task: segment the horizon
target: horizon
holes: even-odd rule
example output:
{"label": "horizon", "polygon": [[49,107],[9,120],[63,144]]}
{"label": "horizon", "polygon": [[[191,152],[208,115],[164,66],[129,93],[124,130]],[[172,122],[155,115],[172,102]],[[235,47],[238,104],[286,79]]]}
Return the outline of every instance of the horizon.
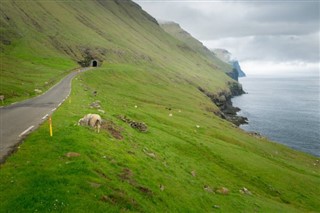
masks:
{"label": "horizon", "polygon": [[232,55],[232,57],[237,59],[246,74],[264,74],[267,72],[271,74],[280,74],[290,72],[319,72],[320,66],[320,50],[319,41],[320,33],[319,24],[320,16],[319,14],[320,2],[316,1],[279,1],[218,1],[214,0],[200,1],[157,1],[133,0],[138,4],[147,12],[159,21],[166,21],[178,23],[182,28],[204,44],[207,48],[212,49],[220,48],[228,50]]}

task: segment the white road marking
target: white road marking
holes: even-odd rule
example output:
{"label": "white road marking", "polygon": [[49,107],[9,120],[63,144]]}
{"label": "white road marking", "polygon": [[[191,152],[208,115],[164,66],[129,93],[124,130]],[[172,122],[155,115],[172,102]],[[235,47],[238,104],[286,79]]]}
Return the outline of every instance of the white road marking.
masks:
{"label": "white road marking", "polygon": [[33,125],[31,126],[24,131],[18,136],[21,137],[25,134],[30,131],[35,127]]}
{"label": "white road marking", "polygon": [[51,110],[52,112],[56,110],[56,108],[55,108]]}
{"label": "white road marking", "polygon": [[46,119],[48,116],[48,114],[46,114],[43,118],[42,116],[42,120]]}

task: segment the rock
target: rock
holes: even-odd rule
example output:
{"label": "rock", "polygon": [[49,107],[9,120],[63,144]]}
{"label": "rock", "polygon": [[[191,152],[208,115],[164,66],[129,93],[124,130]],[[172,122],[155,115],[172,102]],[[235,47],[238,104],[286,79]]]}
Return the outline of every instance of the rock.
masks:
{"label": "rock", "polygon": [[64,155],[69,158],[72,157],[78,157],[81,155],[79,153],[73,152],[69,152]]}
{"label": "rock", "polygon": [[101,102],[98,100],[96,100],[96,101],[90,104],[90,108],[100,109],[101,107]]}
{"label": "rock", "polygon": [[165,188],[161,183],[160,186],[159,186],[161,191],[164,191]]}
{"label": "rock", "polygon": [[252,193],[246,188],[244,187],[238,191],[242,194],[252,195]]}
{"label": "rock", "polygon": [[220,206],[218,205],[214,205],[213,208],[218,209],[220,209]]}
{"label": "rock", "polygon": [[264,138],[264,136],[263,136],[258,132],[249,132],[249,135],[253,136],[260,139]]}
{"label": "rock", "polygon": [[3,104],[5,97],[4,95],[0,95],[0,100]]}
{"label": "rock", "polygon": [[228,195],[229,193],[229,189],[226,188],[226,187],[223,187],[219,188],[215,191],[218,193],[224,195]]}
{"label": "rock", "polygon": [[192,172],[191,170],[191,174],[194,178],[196,176],[196,172],[193,170]]}
{"label": "rock", "polygon": [[125,116],[118,116],[118,118],[127,123],[130,124],[131,127],[136,129],[141,132],[147,132],[148,130],[148,128],[146,124],[142,122],[137,122],[130,119]]}
{"label": "rock", "polygon": [[143,122],[138,122],[132,121],[130,125],[131,127],[136,129],[140,131],[141,132],[147,132],[147,128],[148,129],[146,124],[142,123]]}
{"label": "rock", "polygon": [[174,115],[171,113],[170,112],[169,117],[172,117]]}
{"label": "rock", "polygon": [[213,191],[211,187],[206,185],[204,186],[204,190],[210,193],[214,192]]}
{"label": "rock", "polygon": [[226,96],[225,95],[220,95],[222,96],[219,96],[218,100],[220,100],[218,101],[222,103],[227,101]]}
{"label": "rock", "polygon": [[98,109],[98,111],[104,114],[105,114],[105,111],[100,109]]}
{"label": "rock", "polygon": [[150,157],[155,158],[156,158],[156,157],[155,153],[151,152],[146,151],[148,150],[143,149],[143,152]]}
{"label": "rock", "polygon": [[38,89],[34,89],[35,92],[39,94],[40,93],[42,93],[42,90]]}

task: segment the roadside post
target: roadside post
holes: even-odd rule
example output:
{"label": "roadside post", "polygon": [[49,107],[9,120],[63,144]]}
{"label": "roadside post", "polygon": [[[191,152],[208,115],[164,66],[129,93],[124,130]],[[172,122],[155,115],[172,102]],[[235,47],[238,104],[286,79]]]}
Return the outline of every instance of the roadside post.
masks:
{"label": "roadside post", "polygon": [[49,117],[49,128],[50,136],[52,137],[53,136],[52,125],[52,119],[50,115]]}

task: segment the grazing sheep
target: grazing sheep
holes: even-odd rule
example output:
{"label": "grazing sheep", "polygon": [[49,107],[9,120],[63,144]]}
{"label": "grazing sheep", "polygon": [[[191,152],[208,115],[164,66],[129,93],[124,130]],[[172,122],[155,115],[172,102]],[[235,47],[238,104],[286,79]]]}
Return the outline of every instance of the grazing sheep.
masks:
{"label": "grazing sheep", "polygon": [[98,133],[100,132],[100,128],[101,126],[102,120],[100,116],[101,115],[95,114],[88,114],[86,115],[78,121],[78,125],[85,126],[87,125],[88,126],[96,128]]}

